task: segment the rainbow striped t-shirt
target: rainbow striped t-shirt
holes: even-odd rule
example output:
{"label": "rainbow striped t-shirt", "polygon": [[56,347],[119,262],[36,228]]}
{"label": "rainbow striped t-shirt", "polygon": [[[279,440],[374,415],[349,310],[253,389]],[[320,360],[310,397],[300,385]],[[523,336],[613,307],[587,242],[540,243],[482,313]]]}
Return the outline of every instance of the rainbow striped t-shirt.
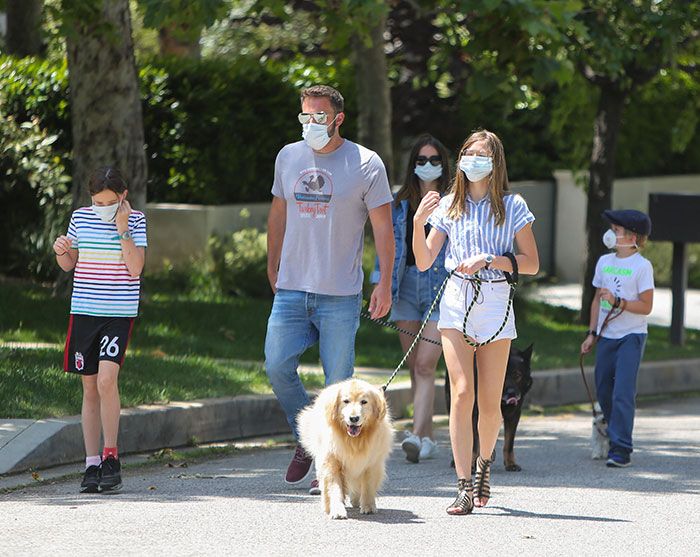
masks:
{"label": "rainbow striped t-shirt", "polygon": [[[131,276],[123,258],[116,223],[104,223],[94,212],[91,207],[83,207],[74,211],[71,217],[67,235],[73,242],[73,248],[78,250],[78,260],[75,268],[71,304],[71,314],[113,317],[135,317],[138,313],[140,286],[140,277],[135,278]],[[146,247],[147,243],[145,214],[133,210],[129,217],[129,229],[136,247]]]}

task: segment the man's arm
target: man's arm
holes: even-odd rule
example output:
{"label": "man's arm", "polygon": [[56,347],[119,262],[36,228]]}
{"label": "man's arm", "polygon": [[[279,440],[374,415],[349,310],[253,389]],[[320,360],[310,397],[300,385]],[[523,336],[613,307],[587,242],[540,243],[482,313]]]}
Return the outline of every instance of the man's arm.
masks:
{"label": "man's arm", "polygon": [[392,271],[395,254],[395,246],[390,203],[386,203],[369,211],[369,216],[372,227],[374,240],[379,263],[380,278],[371,295],[369,310],[373,319],[381,318],[387,314],[391,307],[391,289]]}
{"label": "man's arm", "polygon": [[267,271],[268,277],[273,293],[275,293],[283,242],[286,226],[286,201],[282,198],[273,195],[272,203],[268,217],[267,246]]}

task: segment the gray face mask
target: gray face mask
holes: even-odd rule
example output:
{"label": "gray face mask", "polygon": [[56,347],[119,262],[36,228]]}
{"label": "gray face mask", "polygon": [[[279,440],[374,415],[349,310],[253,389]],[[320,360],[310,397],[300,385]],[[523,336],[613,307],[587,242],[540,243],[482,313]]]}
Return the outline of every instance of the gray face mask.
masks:
{"label": "gray face mask", "polygon": [[95,213],[103,222],[107,223],[111,223],[115,221],[116,214],[121,203],[122,202],[118,202],[107,206],[100,206],[93,204],[91,208]]}

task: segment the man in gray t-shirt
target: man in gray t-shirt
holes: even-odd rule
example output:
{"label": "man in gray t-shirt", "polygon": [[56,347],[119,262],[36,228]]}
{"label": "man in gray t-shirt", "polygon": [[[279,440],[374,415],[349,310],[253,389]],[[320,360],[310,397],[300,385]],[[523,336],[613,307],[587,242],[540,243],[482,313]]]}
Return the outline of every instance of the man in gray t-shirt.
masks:
{"label": "man in gray t-shirt", "polygon": [[[391,269],[394,257],[394,241],[390,205],[392,198],[384,164],[376,153],[341,137],[338,130],[345,118],[342,95],[332,87],[315,86],[302,91],[299,120],[303,127],[303,141],[287,145],[277,155],[272,191],[273,199],[268,220],[268,275],[275,297],[268,324],[265,346],[265,366],[273,389],[297,438],[296,418],[300,410],[309,404],[309,398],[300,380],[297,369],[301,353],[318,341],[327,385],[352,377],[353,372],[355,335],[359,324],[363,280],[362,255],[365,222],[370,219],[380,264],[380,280],[372,292],[369,309],[373,318],[384,317],[391,307]],[[311,471],[312,460],[299,444],[285,476],[287,484],[298,484],[306,479]],[[317,483],[314,479],[311,492],[317,492]]]}

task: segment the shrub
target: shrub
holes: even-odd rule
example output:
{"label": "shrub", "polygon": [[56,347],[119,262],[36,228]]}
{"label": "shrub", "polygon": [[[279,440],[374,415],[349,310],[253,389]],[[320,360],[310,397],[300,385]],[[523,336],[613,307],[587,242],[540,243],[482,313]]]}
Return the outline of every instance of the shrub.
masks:
{"label": "shrub", "polygon": [[209,248],[213,263],[213,270],[218,279],[224,294],[262,298],[268,298],[272,296],[267,276],[267,234],[252,228],[247,228],[225,236],[214,237],[210,239]]}
{"label": "shrub", "polygon": [[4,239],[6,249],[0,251],[0,267],[6,272],[16,275],[32,275],[43,280],[52,279],[57,272],[52,246],[55,237],[65,233],[70,207],[69,180],[61,159],[53,153],[52,146],[57,137],[39,129],[37,119],[18,125],[12,117],[2,117],[0,121],[0,175],[4,176],[0,184],[0,205],[3,209],[0,224],[0,233]]}

